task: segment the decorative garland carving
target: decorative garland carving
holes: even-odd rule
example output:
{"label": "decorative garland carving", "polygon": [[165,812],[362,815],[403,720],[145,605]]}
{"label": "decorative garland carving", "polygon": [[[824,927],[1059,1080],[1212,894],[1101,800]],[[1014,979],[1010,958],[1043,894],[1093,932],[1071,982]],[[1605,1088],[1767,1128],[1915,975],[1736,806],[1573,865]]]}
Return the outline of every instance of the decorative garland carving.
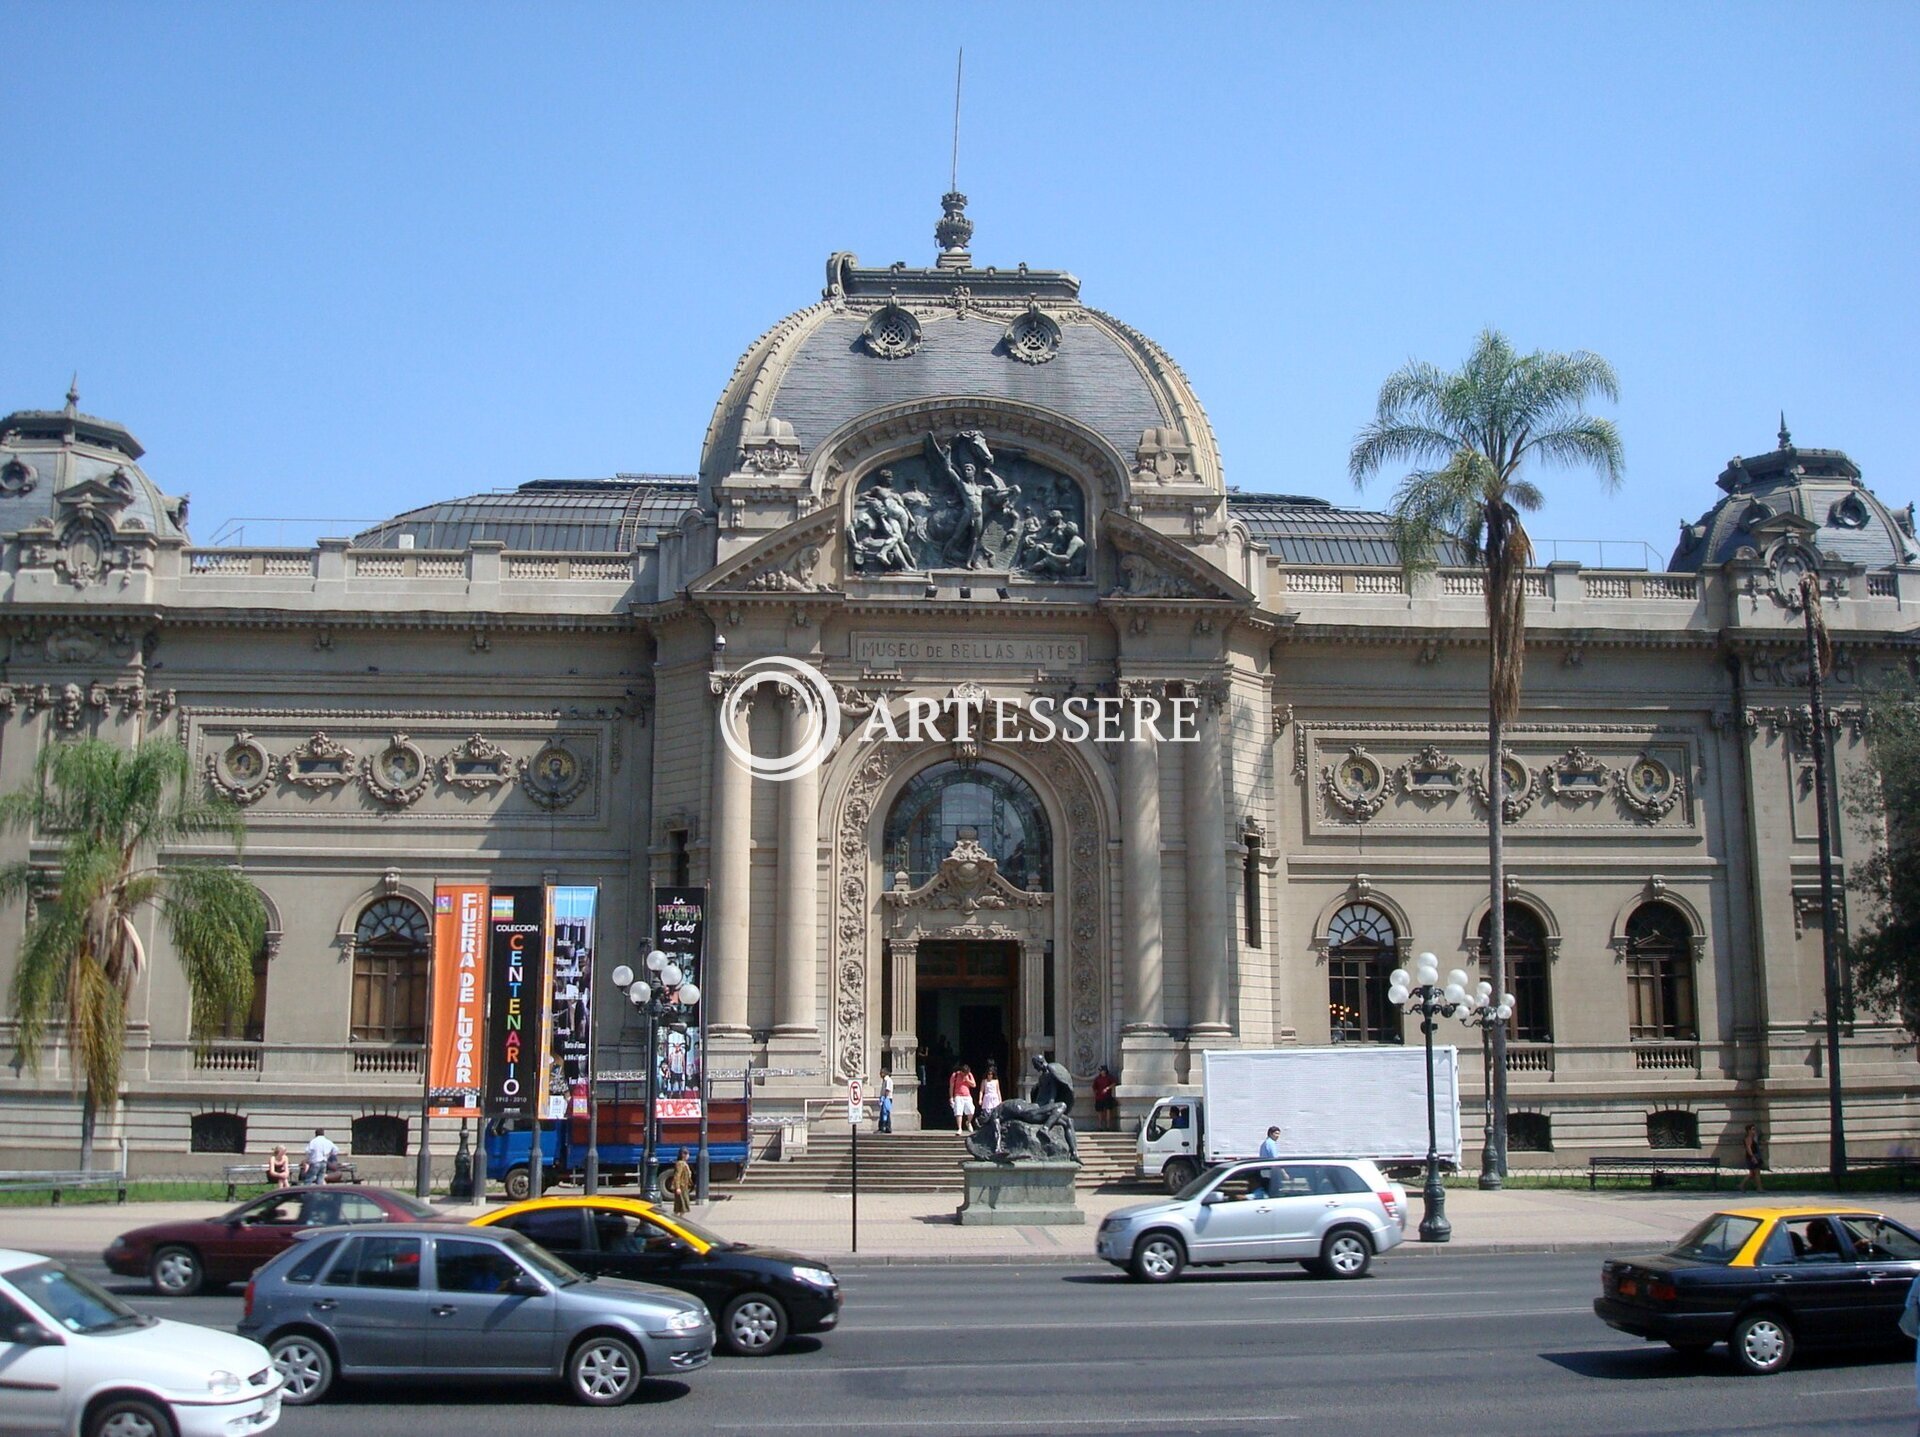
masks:
{"label": "decorative garland carving", "polygon": [[476,733],[451,750],[439,760],[439,766],[443,782],[450,786],[477,792],[489,791],[511,782],[514,776],[514,765],[506,750]]}
{"label": "decorative garland carving", "polygon": [[1600,802],[1608,791],[1611,777],[1605,765],[1576,744],[1544,771],[1548,791],[1554,798],[1570,803]]}
{"label": "decorative garland carving", "polygon": [[1465,792],[1464,768],[1459,762],[1441,751],[1438,746],[1430,744],[1400,767],[1397,773],[1400,791],[1410,797],[1429,804]]}
{"label": "decorative garland carving", "polygon": [[310,738],[287,755],[283,768],[286,781],[316,791],[337,787],[351,782],[354,775],[354,755],[350,749],[332,739],[323,731],[317,730]]}
{"label": "decorative garland carving", "polygon": [[396,808],[410,806],[425,793],[433,770],[424,754],[406,732],[395,732],[380,753],[363,760],[360,772],[362,783],[370,794],[381,802]]}
{"label": "decorative garland carving", "polygon": [[265,795],[280,769],[280,760],[271,755],[249,731],[240,730],[220,753],[206,755],[205,772],[210,785],[235,803],[242,806],[251,805]]}
{"label": "decorative garland carving", "polygon": [[550,741],[530,760],[522,759],[518,767],[518,776],[522,787],[537,804],[547,809],[559,809],[572,803],[586,787],[589,775],[587,763],[558,741]]}

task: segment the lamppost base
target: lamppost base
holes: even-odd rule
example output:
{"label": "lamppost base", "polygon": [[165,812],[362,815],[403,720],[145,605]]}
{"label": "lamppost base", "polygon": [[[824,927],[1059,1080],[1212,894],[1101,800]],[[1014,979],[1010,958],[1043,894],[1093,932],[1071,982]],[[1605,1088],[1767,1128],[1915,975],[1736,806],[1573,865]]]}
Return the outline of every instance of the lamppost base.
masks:
{"label": "lamppost base", "polygon": [[1427,1182],[1422,1191],[1423,1216],[1418,1228],[1419,1241],[1429,1243],[1444,1243],[1450,1241],[1452,1228],[1445,1214],[1445,1191],[1436,1174],[1430,1172]]}
{"label": "lamppost base", "polygon": [[1478,1177],[1478,1187],[1482,1190],[1492,1191],[1503,1189],[1503,1180],[1497,1172],[1489,1171],[1483,1171]]}

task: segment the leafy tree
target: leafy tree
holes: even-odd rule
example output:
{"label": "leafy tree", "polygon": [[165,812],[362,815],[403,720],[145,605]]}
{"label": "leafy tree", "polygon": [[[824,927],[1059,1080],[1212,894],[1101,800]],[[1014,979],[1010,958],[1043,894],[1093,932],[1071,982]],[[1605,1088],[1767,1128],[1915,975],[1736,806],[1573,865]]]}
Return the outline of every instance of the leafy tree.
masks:
{"label": "leafy tree", "polygon": [[114,1108],[120,1086],[128,997],[147,960],[136,926],[149,908],[158,909],[186,975],[196,1017],[202,1027],[246,1012],[252,998],[252,959],[264,936],[266,915],[259,895],[242,874],[229,864],[168,857],[178,846],[216,841],[241,848],[245,824],[233,804],[194,792],[190,759],[181,744],[161,737],[130,750],[96,739],[51,744],[40,752],[33,781],[0,799],[0,831],[21,831],[61,843],[56,873],[28,859],[0,868],[0,901],[33,900],[10,992],[20,1054],[36,1072],[51,1029],[62,1023],[77,1078],[84,1082],[80,1163],[90,1166],[98,1112]]}
{"label": "leafy tree", "polygon": [[[1524,574],[1533,552],[1520,515],[1540,508],[1542,493],[1522,472],[1533,462],[1595,468],[1609,492],[1618,487],[1623,470],[1623,447],[1613,422],[1584,412],[1591,396],[1617,400],[1617,378],[1605,360],[1584,351],[1517,353],[1503,334],[1487,329],[1458,370],[1412,361],[1382,383],[1375,417],[1358,434],[1350,455],[1350,474],[1358,488],[1388,465],[1418,465],[1403,477],[1389,507],[1393,536],[1409,573],[1434,567],[1444,547],[1459,546],[1469,564],[1481,567],[1489,628],[1489,844],[1491,911],[1504,914],[1504,784],[1501,757],[1503,727],[1514,719],[1520,707],[1525,641]],[[1483,1181],[1496,1181],[1506,1165],[1507,1085],[1504,1024],[1493,1030],[1493,1123]],[[1508,992],[1504,922],[1489,924],[1491,977],[1500,998]]]}
{"label": "leafy tree", "polygon": [[1868,899],[1866,921],[1849,941],[1846,953],[1853,1004],[1874,1017],[1903,1024],[1911,1041],[1920,1042],[1920,691],[1910,685],[1880,690],[1867,699],[1870,765],[1852,771],[1844,787],[1846,806],[1862,828],[1877,835],[1873,849],[1851,874],[1848,886]]}

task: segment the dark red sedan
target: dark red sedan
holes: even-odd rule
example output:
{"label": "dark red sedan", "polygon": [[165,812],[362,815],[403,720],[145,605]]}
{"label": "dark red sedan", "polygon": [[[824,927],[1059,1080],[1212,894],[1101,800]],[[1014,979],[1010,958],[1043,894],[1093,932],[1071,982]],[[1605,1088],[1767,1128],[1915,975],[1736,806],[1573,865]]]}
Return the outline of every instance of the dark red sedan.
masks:
{"label": "dark red sedan", "polygon": [[249,1201],[215,1218],[155,1224],[117,1237],[102,1254],[106,1268],[119,1275],[147,1277],[157,1294],[186,1297],[200,1290],[246,1280],[261,1265],[286,1248],[303,1228],[348,1224],[420,1221],[440,1216],[430,1207],[406,1195],[375,1187],[330,1185],[280,1189]]}

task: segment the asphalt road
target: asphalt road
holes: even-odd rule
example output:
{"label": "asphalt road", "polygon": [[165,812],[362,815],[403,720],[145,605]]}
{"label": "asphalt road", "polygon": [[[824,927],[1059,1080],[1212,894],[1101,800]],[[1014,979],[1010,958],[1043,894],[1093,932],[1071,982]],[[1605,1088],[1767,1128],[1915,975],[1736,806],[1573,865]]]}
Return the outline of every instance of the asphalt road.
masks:
{"label": "asphalt road", "polygon": [[[331,1434],[473,1437],[616,1433],[862,1437],[862,1433],[963,1437],[1056,1433],[1071,1437],[1308,1433],[1535,1434],[1913,1434],[1917,1428],[1912,1359],[1903,1352],[1807,1358],[1772,1379],[1737,1376],[1721,1351],[1693,1360],[1608,1330],[1591,1313],[1599,1259],[1586,1256],[1432,1256],[1385,1258],[1359,1283],[1314,1281],[1292,1267],[1193,1273],[1172,1287],[1144,1288],[1096,1265],[880,1267],[843,1270],[847,1306],[841,1330],[765,1359],[720,1358],[686,1379],[656,1382],[630,1407],[607,1412],[572,1406],[557,1388],[429,1384],[349,1386],[316,1408],[288,1409],[278,1431],[297,1437]],[[165,1301],[122,1279],[108,1282],[144,1311],[229,1328],[239,1317],[238,1296]]]}

